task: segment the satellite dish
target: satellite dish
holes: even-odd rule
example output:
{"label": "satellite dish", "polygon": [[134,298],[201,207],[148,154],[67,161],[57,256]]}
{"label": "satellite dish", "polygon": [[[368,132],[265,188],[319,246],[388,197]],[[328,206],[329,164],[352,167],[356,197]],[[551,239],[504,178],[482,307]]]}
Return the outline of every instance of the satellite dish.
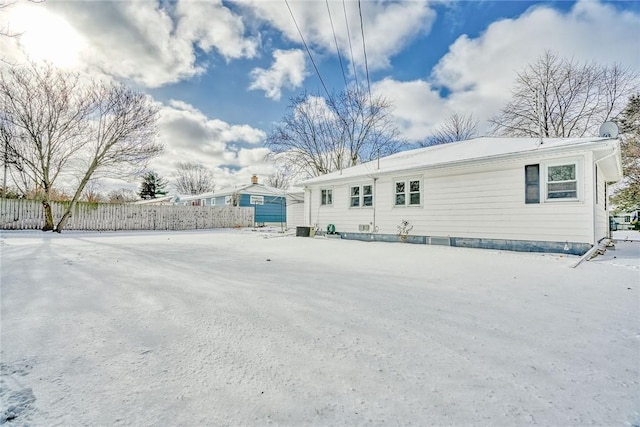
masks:
{"label": "satellite dish", "polygon": [[603,123],[600,127],[599,131],[599,135],[600,137],[609,138],[617,138],[619,134],[619,130],[617,124],[613,122],[609,121]]}

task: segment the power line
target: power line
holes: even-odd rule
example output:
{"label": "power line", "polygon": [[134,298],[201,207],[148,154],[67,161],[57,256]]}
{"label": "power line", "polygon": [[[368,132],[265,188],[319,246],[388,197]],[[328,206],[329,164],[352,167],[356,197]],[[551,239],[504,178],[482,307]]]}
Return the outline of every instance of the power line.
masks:
{"label": "power line", "polygon": [[362,40],[364,55],[366,74],[367,80],[367,84],[370,100],[371,103],[371,92],[369,74],[367,57],[365,40],[363,22],[361,5],[361,1],[359,0],[358,0],[358,4],[360,21]]}
{"label": "power line", "polygon": [[321,83],[328,97],[331,98],[331,96],[321,76],[318,68],[314,60],[310,50],[297,23],[297,22],[288,2],[288,0],[285,0],[285,3],[290,13],[294,23],[297,29],[303,43],[310,59],[318,76]]}
{"label": "power line", "polygon": [[347,81],[341,56],[334,27],[330,10],[328,0],[325,0],[330,21],[335,43],[336,49],[340,64],[341,71],[343,76],[344,84],[345,82],[345,88],[347,85]]}
{"label": "power line", "polygon": [[351,39],[348,21],[347,15],[346,11],[345,0],[342,1],[344,15],[348,38],[351,57],[351,62],[353,70],[355,82],[356,82],[356,87],[359,87],[358,82],[357,73],[356,71],[354,58]]}

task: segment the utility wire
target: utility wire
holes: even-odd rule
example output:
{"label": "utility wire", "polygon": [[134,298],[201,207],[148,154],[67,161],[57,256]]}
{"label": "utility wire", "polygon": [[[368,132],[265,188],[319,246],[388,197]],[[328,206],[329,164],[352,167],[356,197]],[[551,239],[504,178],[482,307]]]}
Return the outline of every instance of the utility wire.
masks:
{"label": "utility wire", "polygon": [[321,83],[328,97],[331,98],[331,96],[321,76],[318,68],[314,60],[310,50],[308,46],[298,25],[294,15],[290,7],[288,0],[285,0],[285,3],[290,13],[294,23],[297,29],[303,43],[310,59],[318,76]]}
{"label": "utility wire", "polygon": [[330,21],[334,39],[335,44],[337,53],[339,59],[341,71],[343,76],[344,83],[346,88],[347,84],[347,79],[345,73],[343,64],[340,52],[338,45],[337,39],[333,23],[328,0],[325,0],[326,5]]}
{"label": "utility wire", "polygon": [[356,71],[354,58],[352,45],[349,27],[346,9],[345,2],[345,0],[342,1],[344,15],[348,38],[351,57],[351,62],[353,70],[356,87],[359,87],[358,82],[357,73]]}
{"label": "utility wire", "polygon": [[367,56],[364,32],[362,13],[361,5],[361,1],[359,0],[358,0],[358,4],[360,21],[362,40],[364,55],[366,74],[367,80],[367,84],[370,100],[371,103],[371,91],[369,75]]}

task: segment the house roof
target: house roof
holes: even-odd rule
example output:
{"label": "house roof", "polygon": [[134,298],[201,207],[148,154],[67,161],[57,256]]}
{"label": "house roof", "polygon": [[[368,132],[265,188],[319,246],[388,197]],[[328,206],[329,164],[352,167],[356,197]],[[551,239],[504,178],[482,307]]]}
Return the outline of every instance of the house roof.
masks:
{"label": "house roof", "polygon": [[[541,144],[539,138],[482,137],[468,140],[405,151],[345,169],[303,181],[301,185],[309,185],[361,177],[376,177],[396,172],[450,166],[508,158],[535,156],[536,153],[543,154],[558,151],[612,149],[620,143],[615,139],[598,137],[582,138],[544,138]],[[611,176],[621,175],[621,168],[613,167],[620,170]]]}
{"label": "house roof", "polygon": [[239,186],[223,188],[219,191],[210,192],[188,196],[181,198],[183,201],[203,199],[203,198],[218,197],[235,194],[234,193],[255,195],[272,196],[284,196],[286,191],[261,184],[248,184]]}

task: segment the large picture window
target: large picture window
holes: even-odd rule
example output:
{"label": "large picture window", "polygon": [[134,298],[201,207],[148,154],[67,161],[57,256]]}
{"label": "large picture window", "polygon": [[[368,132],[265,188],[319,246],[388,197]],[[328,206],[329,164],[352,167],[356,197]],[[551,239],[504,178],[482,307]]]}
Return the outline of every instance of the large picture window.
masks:
{"label": "large picture window", "polygon": [[401,181],[395,181],[395,206],[417,206],[421,204],[421,187],[420,180],[403,180]]}
{"label": "large picture window", "polygon": [[575,163],[567,164],[547,167],[547,179],[546,183],[547,195],[547,199],[553,200],[558,199],[578,199],[578,189],[576,167]]}

